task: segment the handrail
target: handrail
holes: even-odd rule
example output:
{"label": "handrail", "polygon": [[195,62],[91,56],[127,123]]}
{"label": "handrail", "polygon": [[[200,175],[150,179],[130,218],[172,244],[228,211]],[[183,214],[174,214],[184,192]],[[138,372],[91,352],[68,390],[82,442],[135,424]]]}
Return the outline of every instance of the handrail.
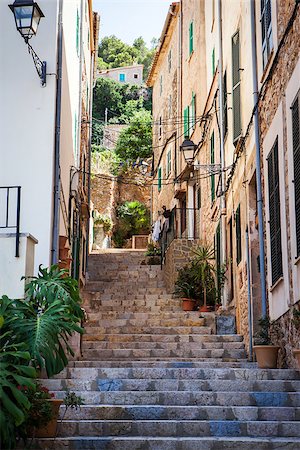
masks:
{"label": "handrail", "polygon": [[[6,190],[6,202],[5,221],[5,225],[1,226],[0,224],[0,229],[10,229],[14,228],[16,231],[16,240],[15,253],[15,257],[19,257],[20,235],[20,214],[21,192],[21,186],[0,186],[0,190]],[[16,220],[15,224],[10,224],[9,218],[10,216],[9,212],[10,213],[9,209],[10,205],[10,196],[11,190],[15,190],[17,191],[16,196],[17,194],[16,215]]]}

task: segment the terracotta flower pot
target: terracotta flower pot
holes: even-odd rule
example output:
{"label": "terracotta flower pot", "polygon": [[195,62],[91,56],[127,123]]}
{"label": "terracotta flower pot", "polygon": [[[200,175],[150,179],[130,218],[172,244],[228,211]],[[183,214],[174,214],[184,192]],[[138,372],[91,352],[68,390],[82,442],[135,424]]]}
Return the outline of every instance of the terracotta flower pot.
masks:
{"label": "terracotta flower pot", "polygon": [[52,418],[48,423],[48,424],[42,427],[36,429],[34,435],[37,438],[47,438],[54,437],[56,436],[57,424],[57,420],[59,415],[59,411],[60,407],[63,402],[63,400],[55,399],[50,399],[47,401],[51,402],[52,410]]}
{"label": "terracotta flower pot", "polygon": [[200,306],[200,307],[199,311],[202,312],[210,312],[214,310],[214,307],[210,306],[206,305],[208,306]]}
{"label": "terracotta flower pot", "polygon": [[293,349],[293,355],[297,362],[298,368],[300,371],[300,349]]}
{"label": "terracotta flower pot", "polygon": [[277,362],[278,352],[280,347],[279,346],[267,345],[258,345],[253,347],[253,348],[255,352],[258,365],[259,368],[264,369],[268,369],[277,368]]}
{"label": "terracotta flower pot", "polygon": [[192,299],[186,298],[182,298],[182,307],[183,311],[193,311],[195,306],[195,301]]}

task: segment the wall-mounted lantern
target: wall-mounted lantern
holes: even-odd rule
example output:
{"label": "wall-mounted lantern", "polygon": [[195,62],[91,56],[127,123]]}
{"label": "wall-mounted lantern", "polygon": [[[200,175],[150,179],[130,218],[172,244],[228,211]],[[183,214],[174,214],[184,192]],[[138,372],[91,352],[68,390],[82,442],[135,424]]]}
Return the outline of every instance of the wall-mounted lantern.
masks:
{"label": "wall-mounted lantern", "polygon": [[180,147],[180,150],[183,152],[185,160],[188,165],[190,165],[193,163],[195,155],[195,150],[196,152],[197,145],[192,141],[187,138],[185,138],[185,139]]}
{"label": "wall-mounted lantern", "polygon": [[41,80],[41,85],[44,87],[46,84],[46,62],[41,60],[33,49],[29,42],[32,36],[36,35],[40,20],[44,15],[37,3],[33,1],[29,0],[15,0],[13,4],[9,5],[9,9],[10,8],[14,15],[16,27],[19,33],[20,33],[28,47],[28,51],[31,55],[33,59],[35,67],[39,76]]}

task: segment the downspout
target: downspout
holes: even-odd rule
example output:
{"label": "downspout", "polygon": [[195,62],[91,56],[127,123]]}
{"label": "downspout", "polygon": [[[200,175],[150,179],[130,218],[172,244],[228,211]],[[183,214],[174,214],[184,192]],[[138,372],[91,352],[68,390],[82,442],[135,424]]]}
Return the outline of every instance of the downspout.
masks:
{"label": "downspout", "polygon": [[252,309],[251,288],[251,279],[250,266],[251,268],[250,261],[249,240],[249,236],[248,225],[246,228],[246,247],[247,269],[247,285],[248,283],[247,289],[248,311],[248,319],[249,341],[249,361],[253,361],[253,338],[252,317]]}
{"label": "downspout", "polygon": [[[223,60],[222,37],[222,9],[221,0],[218,0],[218,27],[219,49],[219,75],[218,79],[219,101],[219,111],[220,133],[220,151],[221,173],[221,192],[220,203],[221,221],[220,225],[221,241],[221,261],[222,265],[226,265],[226,209],[225,186],[225,162],[224,139],[224,129],[223,92]],[[226,308],[227,300],[226,288],[225,284],[222,288],[222,306]]]}
{"label": "downspout", "polygon": [[257,68],[257,54],[255,24],[255,2],[251,1],[250,3],[251,11],[251,23],[252,69],[253,91],[253,100],[255,109],[254,114],[254,131],[255,135],[256,157],[255,159],[256,163],[256,174],[257,196],[258,223],[259,241],[259,260],[260,272],[261,294],[261,314],[263,318],[267,316],[266,282],[265,265],[264,235],[263,220],[263,210],[262,187],[260,164],[261,157],[259,125],[258,110],[258,91]]}
{"label": "downspout", "polygon": [[62,85],[62,58],[63,36],[63,23],[62,18],[63,0],[59,0],[58,23],[57,48],[57,69],[56,92],[56,102],[55,125],[54,163],[54,187],[53,210],[52,235],[51,264],[57,264],[59,257],[59,230],[60,208],[60,138],[61,116],[61,107]]}

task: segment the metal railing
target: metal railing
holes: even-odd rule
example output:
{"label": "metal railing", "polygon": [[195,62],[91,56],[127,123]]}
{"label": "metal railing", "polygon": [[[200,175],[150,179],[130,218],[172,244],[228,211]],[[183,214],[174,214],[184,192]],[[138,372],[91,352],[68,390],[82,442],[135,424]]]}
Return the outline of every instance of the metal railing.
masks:
{"label": "metal railing", "polygon": [[[0,229],[15,229],[16,234],[15,257],[19,257],[20,235],[20,213],[21,191],[21,186],[0,186],[0,193],[1,195],[2,191],[4,196],[0,195],[0,204],[1,220],[2,220],[2,212],[3,210],[4,225],[0,224]],[[13,204],[13,208],[17,209],[15,214],[12,213],[11,208],[11,201]],[[4,204],[4,208],[2,208],[2,200]]]}

